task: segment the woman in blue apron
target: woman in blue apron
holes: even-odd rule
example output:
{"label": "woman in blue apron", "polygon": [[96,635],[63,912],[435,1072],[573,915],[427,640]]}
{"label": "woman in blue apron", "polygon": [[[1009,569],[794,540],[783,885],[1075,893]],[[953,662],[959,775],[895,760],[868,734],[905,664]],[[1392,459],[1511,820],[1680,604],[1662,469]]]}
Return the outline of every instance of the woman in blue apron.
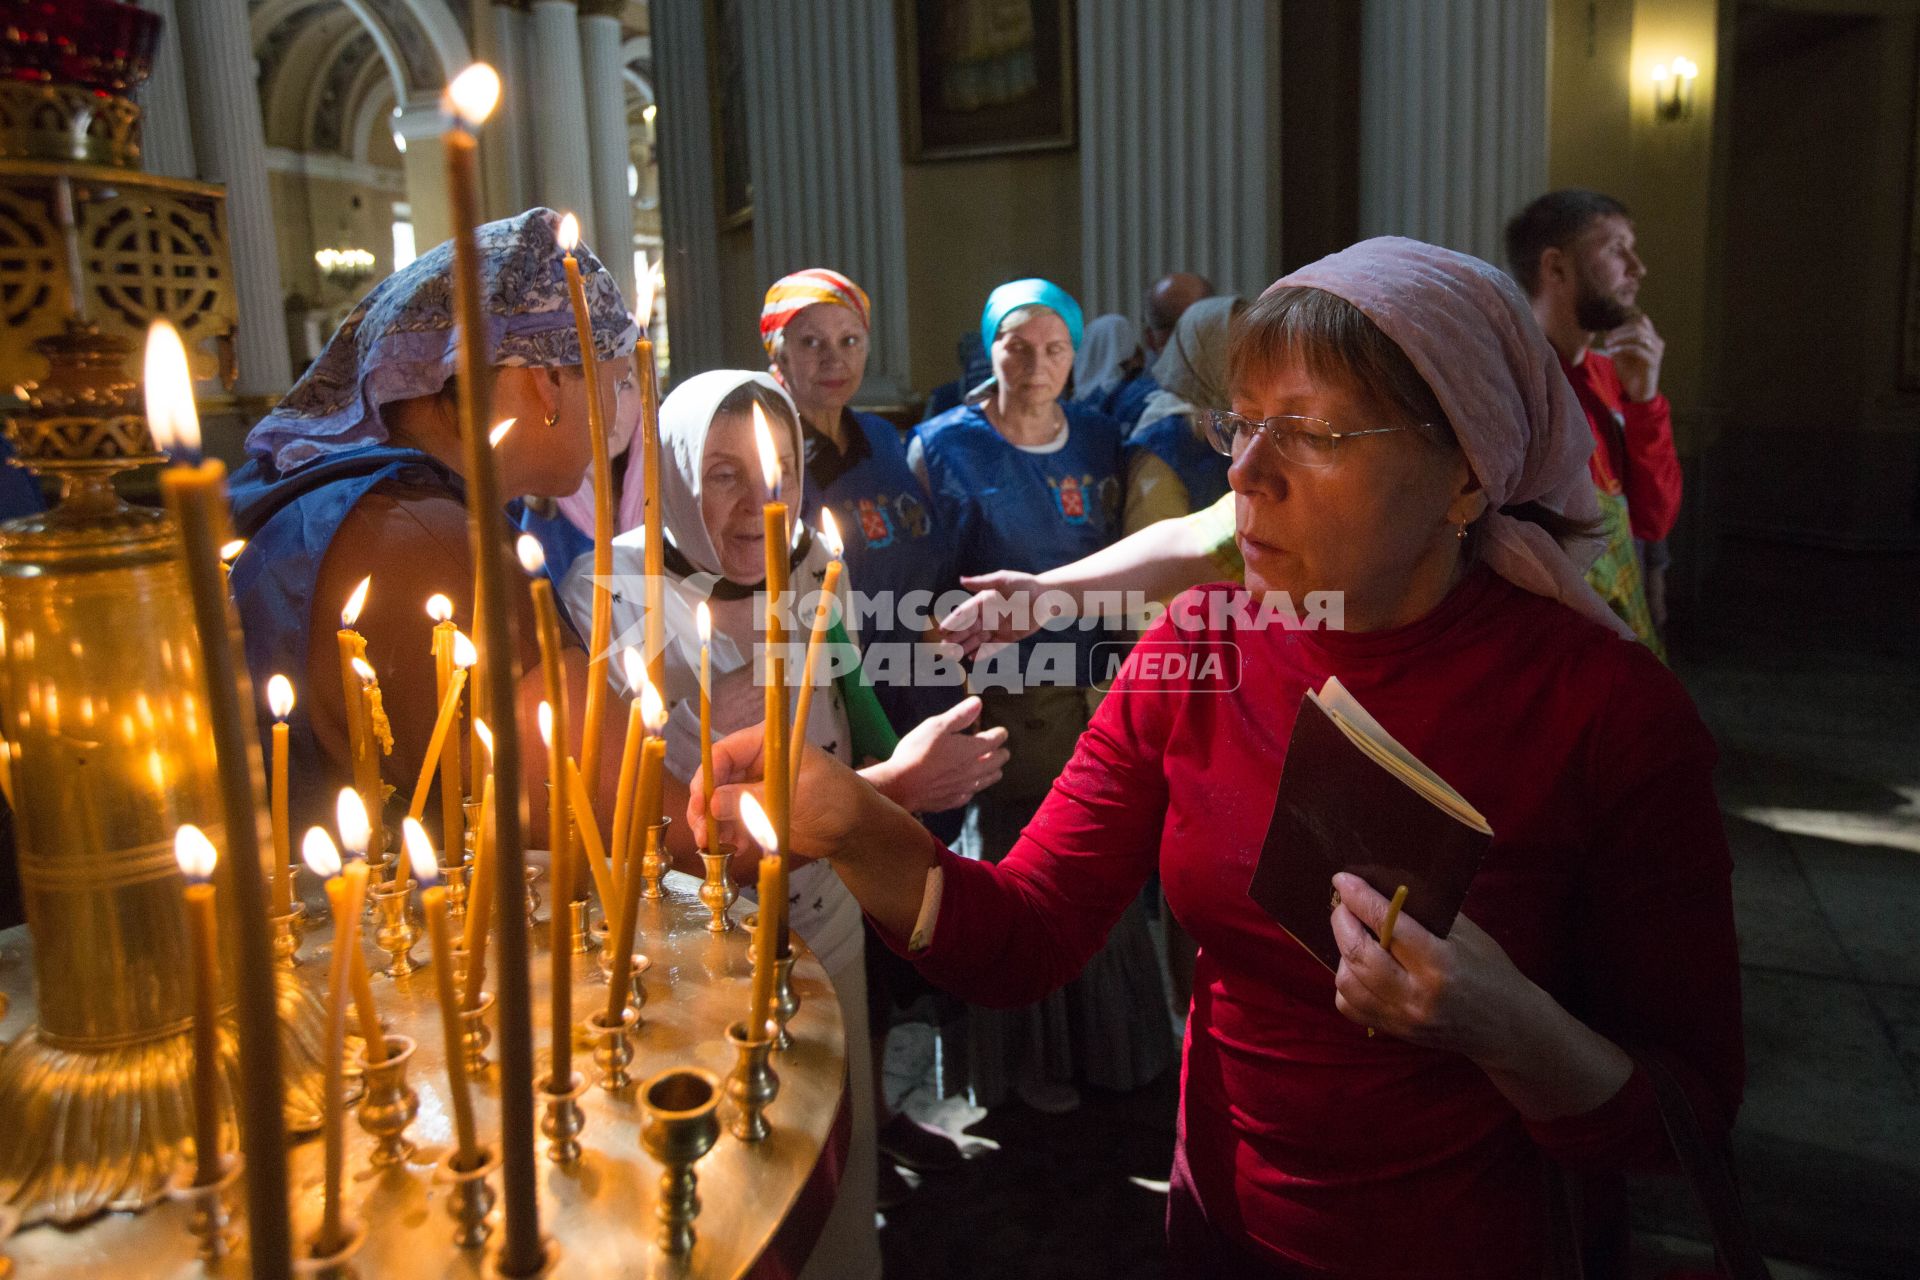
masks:
{"label": "woman in blue apron", "polygon": [[1227,386],[1228,352],[1232,318],[1245,304],[1240,298],[1231,295],[1206,298],[1186,309],[1152,370],[1159,387],[1149,398],[1128,443],[1132,448],[1124,524],[1127,534],[1163,519],[1182,517],[1211,505],[1228,493],[1227,460],[1207,441],[1199,419],[1202,411],[1229,408]]}
{"label": "woman in blue apron", "polygon": [[[1042,279],[1004,283],[988,297],[980,328],[993,360],[994,380],[985,396],[919,426],[910,456],[927,481],[937,518],[953,539],[957,572],[967,574],[1012,568],[1035,574],[1096,552],[1119,537],[1125,460],[1119,424],[1091,409],[1060,401],[1081,335],[1081,308],[1063,289]],[[1165,990],[1143,911],[1131,907],[1080,977],[1038,1004],[1017,1011],[970,1009],[967,1058],[976,1102],[994,1107],[1012,1087],[1036,1109],[1062,1111],[1078,1104],[1075,1080],[1121,1091],[1144,1085],[1171,1064],[1173,1047]],[[983,722],[1008,729],[1011,761],[1002,781],[977,797],[981,853],[990,862],[1004,858],[1070,756],[1097,700],[1093,685],[1107,676],[1098,666],[1123,654],[1127,635],[1071,620],[975,664],[973,678],[987,705]]]}
{"label": "woman in blue apron", "polygon": [[[454,373],[457,354],[451,283],[451,243],[434,248],[378,285],[357,305],[294,389],[247,436],[248,459],[231,484],[236,531],[248,541],[230,576],[256,691],[276,672],[293,680],[299,695],[290,725],[291,793],[296,821],[325,820],[335,792],[350,776],[344,696],[335,638],[343,607],[361,579],[373,579],[356,625],[381,683],[394,743],[381,768],[403,805],[410,796],[437,712],[428,597],[448,596],[457,625],[471,631],[474,566],[469,546]],[[486,355],[494,370],[493,413],[516,421],[496,447],[502,493],[559,497],[575,491],[591,459],[586,384],[555,233],[559,215],[538,208],[478,229]],[[583,248],[575,250],[583,272],[613,450],[623,447],[639,415],[629,354],[635,329],[610,274]],[[516,611],[525,740],[536,740],[532,712],[544,694],[529,596],[510,589],[508,607]],[[566,659],[573,706],[584,705],[586,658],[575,648]],[[544,809],[544,756],[524,752],[534,809]],[[602,759],[619,759],[617,736]],[[509,583],[525,580],[516,562]]]}

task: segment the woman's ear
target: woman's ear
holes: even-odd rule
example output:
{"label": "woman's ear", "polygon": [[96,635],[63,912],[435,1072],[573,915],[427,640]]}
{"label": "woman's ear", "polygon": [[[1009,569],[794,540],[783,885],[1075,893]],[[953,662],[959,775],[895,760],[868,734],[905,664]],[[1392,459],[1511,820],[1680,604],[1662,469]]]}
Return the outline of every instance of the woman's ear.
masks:
{"label": "woman's ear", "polygon": [[1446,523],[1457,526],[1470,524],[1481,518],[1489,508],[1489,501],[1483,486],[1462,457],[1461,461],[1463,477],[1459,487],[1449,505]]}

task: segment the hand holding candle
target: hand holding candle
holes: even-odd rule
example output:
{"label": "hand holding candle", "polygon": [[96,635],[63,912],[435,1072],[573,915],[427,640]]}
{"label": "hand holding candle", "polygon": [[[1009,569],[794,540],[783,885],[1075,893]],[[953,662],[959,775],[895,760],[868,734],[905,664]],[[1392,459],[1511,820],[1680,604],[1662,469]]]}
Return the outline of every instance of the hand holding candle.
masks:
{"label": "hand holding candle", "polygon": [[277,917],[289,915],[292,907],[288,786],[289,782],[288,763],[289,729],[287,719],[295,704],[294,689],[284,674],[270,677],[268,685],[268,703],[276,721],[271,732],[271,752],[270,794],[273,867],[269,913]]}
{"label": "hand holding candle", "polygon": [[215,848],[199,828],[188,823],[176,831],[175,858],[188,883],[184,896],[192,960],[193,1000],[193,1076],[195,1163],[194,1186],[209,1186],[220,1178],[219,1047],[218,1009],[219,997],[219,960],[214,888],[210,881],[218,857]]}

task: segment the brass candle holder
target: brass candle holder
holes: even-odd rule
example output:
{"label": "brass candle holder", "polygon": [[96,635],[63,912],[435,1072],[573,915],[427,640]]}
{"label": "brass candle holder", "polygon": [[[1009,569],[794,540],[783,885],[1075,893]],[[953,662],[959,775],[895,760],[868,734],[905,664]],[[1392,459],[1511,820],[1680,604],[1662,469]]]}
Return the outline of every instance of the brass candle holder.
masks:
{"label": "brass candle holder", "polygon": [[[638,1018],[647,1003],[647,995],[642,976],[651,968],[652,960],[646,953],[635,952],[630,955],[628,1006]],[[602,980],[610,982],[613,965],[612,955],[603,949],[599,959]]]}
{"label": "brass candle holder", "polygon": [[681,1067],[658,1074],[644,1083],[639,1093],[644,1117],[640,1138],[644,1149],[664,1166],[660,1181],[657,1245],[669,1255],[683,1255],[692,1250],[696,1237],[694,1223],[700,1210],[694,1164],[713,1147],[719,1133],[717,1110],[721,1095],[720,1083],[710,1071]]}
{"label": "brass candle holder", "polygon": [[671,823],[671,818],[663,816],[647,829],[640,869],[643,884],[642,897],[650,901],[661,901],[664,897],[663,880],[668,867],[667,860],[663,855],[667,830]]}
{"label": "brass candle holder", "polygon": [[457,1225],[452,1240],[461,1249],[482,1248],[493,1231],[488,1217],[496,1201],[496,1194],[489,1180],[501,1163],[497,1147],[481,1147],[474,1167],[464,1170],[457,1168],[458,1153],[456,1148],[435,1168],[434,1181],[449,1188],[447,1211]]}
{"label": "brass candle holder", "polygon": [[380,1064],[362,1060],[366,1092],[357,1112],[360,1125],[377,1142],[370,1159],[374,1168],[386,1168],[403,1162],[414,1153],[415,1146],[404,1134],[419,1109],[418,1093],[407,1083],[406,1072],[417,1043],[405,1035],[390,1034],[386,1038],[388,1057]]}
{"label": "brass candle holder", "polygon": [[570,1077],[564,1089],[554,1090],[550,1071],[545,1083],[537,1087],[536,1094],[545,1103],[546,1111],[541,1123],[541,1133],[549,1139],[547,1158],[559,1164],[571,1164],[579,1160],[583,1150],[578,1138],[585,1126],[586,1116],[579,1103],[589,1086],[585,1076],[576,1070]]}
{"label": "brass candle holder", "polygon": [[737,898],[737,890],[729,877],[729,863],[734,851],[731,845],[721,845],[718,852],[700,851],[705,875],[699,893],[700,902],[708,909],[709,917],[706,927],[709,932],[719,934],[733,929],[735,925],[728,911]]}
{"label": "brass candle holder", "polygon": [[299,964],[298,954],[306,910],[304,903],[294,902],[288,914],[269,917],[272,930],[272,948],[275,961],[284,968],[291,969]]}
{"label": "brass candle holder", "polygon": [[370,891],[369,896],[376,908],[379,922],[374,941],[377,946],[390,955],[386,973],[395,980],[404,979],[424,968],[424,963],[415,960],[410,953],[422,935],[410,917],[411,881],[382,884]]}
{"label": "brass candle holder", "polygon": [[799,1010],[800,1002],[792,981],[794,957],[790,954],[775,960],[775,997],[774,1012],[778,1030],[775,1040],[775,1048],[783,1052],[792,1048],[794,1041],[788,1029],[789,1023]]}
{"label": "brass candle holder", "polygon": [[737,1054],[736,1066],[725,1082],[726,1096],[733,1107],[728,1130],[741,1142],[760,1142],[770,1135],[771,1129],[765,1117],[765,1110],[778,1096],[779,1080],[769,1061],[774,1041],[765,1035],[754,1037],[750,1035],[746,1023],[742,1021],[729,1025],[726,1033]]}
{"label": "brass candle holder", "polygon": [[629,1005],[622,1009],[620,1019],[614,1023],[607,1023],[605,1010],[597,1011],[586,1020],[585,1031],[594,1043],[593,1060],[602,1073],[598,1084],[607,1092],[617,1092],[632,1086],[633,1080],[628,1069],[635,1056],[630,1034],[639,1021],[639,1011]]}
{"label": "brass candle holder", "polygon": [[471,868],[467,862],[460,861],[442,865],[440,871],[446,890],[449,930],[452,937],[459,938],[463,934]]}
{"label": "brass candle holder", "polygon": [[589,923],[590,903],[585,900],[577,900],[568,903],[570,929],[573,953],[577,955],[591,954],[594,948]]}
{"label": "brass candle holder", "polygon": [[198,1255],[205,1263],[214,1264],[230,1255],[239,1241],[240,1233],[234,1223],[228,1197],[238,1183],[245,1161],[237,1151],[221,1157],[219,1176],[211,1183],[197,1184],[193,1181],[195,1170],[192,1162],[181,1166],[168,1186],[167,1197],[190,1206],[189,1231],[196,1241]]}
{"label": "brass candle holder", "polygon": [[355,1275],[351,1260],[361,1251],[367,1240],[367,1226],[363,1220],[343,1221],[337,1241],[322,1241],[317,1237],[310,1239],[304,1252],[295,1253],[293,1268],[296,1275],[321,1280],[352,1280]]}
{"label": "brass candle holder", "polygon": [[464,1064],[471,1075],[485,1074],[489,1065],[485,1052],[491,1041],[491,1032],[485,1020],[494,1005],[494,995],[490,992],[482,991],[474,1008],[460,1010]]}

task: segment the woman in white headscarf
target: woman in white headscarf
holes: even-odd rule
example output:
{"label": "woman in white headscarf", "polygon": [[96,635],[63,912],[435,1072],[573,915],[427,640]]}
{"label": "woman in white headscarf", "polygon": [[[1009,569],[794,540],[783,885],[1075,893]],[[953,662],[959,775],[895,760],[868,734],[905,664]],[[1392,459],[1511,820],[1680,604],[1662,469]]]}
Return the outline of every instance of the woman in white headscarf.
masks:
{"label": "woman in white headscarf", "polygon": [[[1248,310],[1233,344],[1232,407],[1209,424],[1228,448],[1246,588],[1221,583],[1184,596],[1142,644],[1159,662],[1128,665],[1021,840],[997,866],[958,858],[819,753],[806,753],[792,830],[795,857],[828,857],[887,939],[935,981],[975,1001],[1026,1002],[1073,975],[1157,868],[1177,916],[1200,941],[1168,1213],[1170,1274],[1186,1276],[1466,1276],[1538,1280],[1550,1242],[1547,1163],[1603,1173],[1665,1160],[1676,1093],[1707,1130],[1724,1136],[1741,1097],[1744,1069],[1728,851],[1712,786],[1715,745],[1678,682],[1585,584],[1580,567],[1596,548],[1585,417],[1518,288],[1487,263],[1409,240],[1367,241],[1284,278]],[[1482,813],[1492,831],[1457,919],[1403,915],[1385,947],[1386,886],[1343,872],[1301,890],[1328,907],[1337,971],[1298,944],[1248,897],[1305,696],[1335,677],[1389,734]],[[728,829],[759,770],[759,737],[749,731],[717,748],[714,821]],[[1280,594],[1341,593],[1345,627],[1302,631],[1259,621]],[[1236,659],[1217,681],[1192,676],[1199,656],[1231,650]],[[1301,819],[1349,820],[1336,789]]]}
{"label": "woman in white headscarf", "polygon": [[1111,414],[1111,404],[1117,393],[1140,369],[1143,363],[1137,330],[1129,318],[1116,312],[1095,317],[1086,324],[1082,341],[1075,355],[1073,370],[1072,400],[1101,412]]}
{"label": "woman in white headscarf", "polygon": [[[761,509],[768,498],[752,424],[754,406],[765,415],[780,456],[783,500],[798,513],[804,496],[798,412],[785,390],[766,372],[722,370],[697,375],[680,384],[660,407],[666,620],[663,698],[667,706],[668,812],[677,812],[700,765],[698,605],[708,603],[712,617],[712,714],[715,733],[724,734],[763,721],[765,691],[755,657],[764,617],[754,598],[765,586],[765,546]],[[830,866],[820,861],[796,868],[790,880],[789,921],[832,978],[847,1038],[852,1141],[837,1200],[803,1278],[878,1277],[880,1261],[874,1227],[876,1162],[875,1109],[860,909]],[[820,688],[811,704],[806,741],[843,764],[862,767],[863,783],[915,813],[956,807],[998,778],[1006,757],[1003,732],[967,733],[979,710],[977,698],[923,723],[895,743],[871,691],[843,678]],[[643,529],[616,538],[614,632],[619,638],[642,635]],[[831,556],[821,541],[801,525],[789,557],[795,616],[811,619]],[[591,566],[582,563],[566,580],[562,590],[583,617],[591,602]],[[687,857],[688,834],[678,833],[681,868],[697,873],[700,865]],[[840,610],[851,628],[850,583],[842,578]],[[878,741],[860,740],[877,724]]]}

